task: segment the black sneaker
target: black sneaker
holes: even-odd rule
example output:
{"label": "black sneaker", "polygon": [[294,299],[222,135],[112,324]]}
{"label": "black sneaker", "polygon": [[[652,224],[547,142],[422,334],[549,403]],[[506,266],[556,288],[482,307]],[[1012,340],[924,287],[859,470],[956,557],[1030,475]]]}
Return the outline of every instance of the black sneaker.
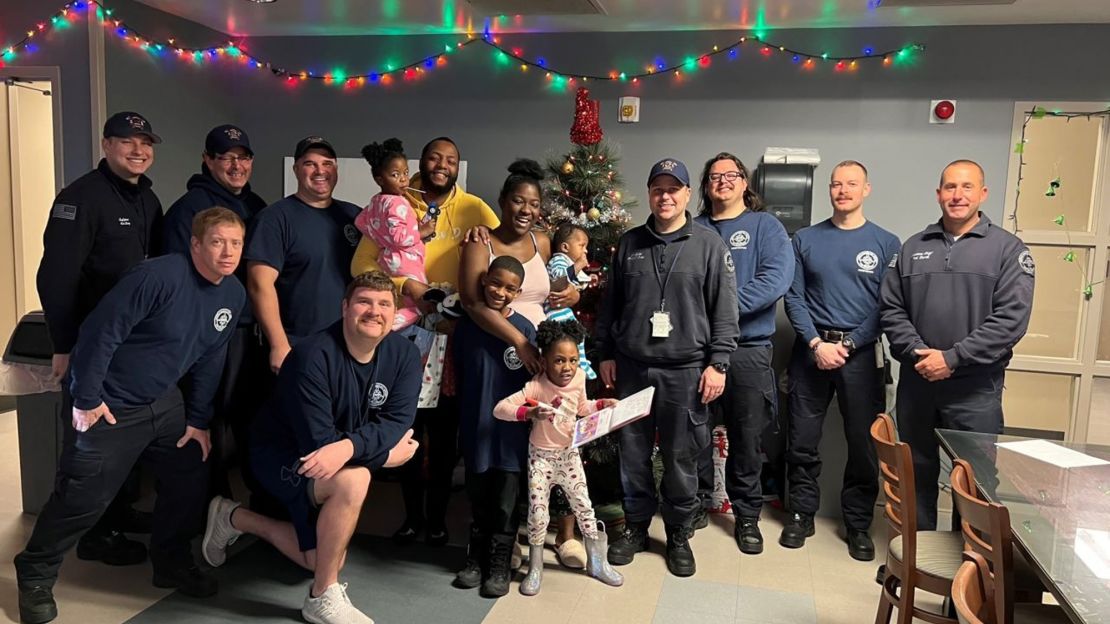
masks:
{"label": "black sneaker", "polygon": [[470,530],[466,559],[463,568],[458,571],[452,584],[457,588],[466,589],[472,589],[481,585],[483,568],[487,561],[489,548],[489,538],[472,526]]}
{"label": "black sneaker", "polygon": [[508,594],[512,571],[510,565],[514,545],[511,538],[506,541],[502,535],[491,540],[489,555],[489,575],[481,583],[480,595],[489,598],[496,598]]}
{"label": "black sneaker", "polygon": [[874,544],[867,531],[848,529],[847,534],[848,552],[852,558],[861,561],[872,561],[875,557],[875,549]]}
{"label": "black sneaker", "polygon": [[694,528],[679,525],[667,527],[666,565],[669,571],[675,576],[684,577],[692,576],[696,570],[695,559],[688,540],[694,535]]}
{"label": "black sneaker", "polygon": [[392,536],[395,543],[399,545],[407,545],[412,543],[416,540],[423,529],[422,525],[406,521]]}
{"label": "black sneaker", "polygon": [[803,547],[807,538],[815,534],[815,528],[812,514],[793,513],[780,534],[779,542],[781,546],[788,548],[795,549]]}
{"label": "black sneaker", "polygon": [[734,537],[740,551],[745,554],[760,554],[763,550],[763,537],[758,525],[759,517],[739,517],[736,521],[734,528]]}
{"label": "black sneaker", "polygon": [[42,585],[19,587],[19,607],[20,621],[27,624],[42,624],[54,620],[58,615],[56,603],[50,587]]}
{"label": "black sneaker", "polygon": [[215,595],[218,589],[216,580],[208,574],[203,572],[195,565],[164,569],[155,569],[153,574],[152,583],[155,587],[171,589],[175,589],[185,596],[196,598],[205,598]]}
{"label": "black sneaker", "polygon": [[79,559],[90,561],[100,561],[106,564],[116,566],[136,565],[145,561],[147,556],[147,549],[141,542],[130,540],[121,533],[114,530],[104,534],[92,534],[88,533],[79,540],[76,551]]}
{"label": "black sneaker", "polygon": [[425,541],[427,545],[435,547],[441,547],[447,544],[449,540],[449,534],[445,527],[428,528],[425,537]]}
{"label": "black sneaker", "polygon": [[648,550],[648,523],[634,523],[626,522],[621,535],[609,545],[607,556],[609,563],[613,565],[626,565],[631,563],[636,553]]}
{"label": "black sneaker", "polygon": [[705,507],[699,504],[694,513],[692,522],[693,528],[696,531],[707,527],[709,523],[709,517],[708,512]]}

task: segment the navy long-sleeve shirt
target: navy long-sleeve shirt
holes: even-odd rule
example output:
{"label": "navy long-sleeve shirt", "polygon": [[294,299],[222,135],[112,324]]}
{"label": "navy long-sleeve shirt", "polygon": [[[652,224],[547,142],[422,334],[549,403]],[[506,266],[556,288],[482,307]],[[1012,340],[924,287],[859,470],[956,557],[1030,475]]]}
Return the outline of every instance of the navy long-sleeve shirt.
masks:
{"label": "navy long-sleeve shirt", "polygon": [[161,204],[151,189],[151,181],[144,175],[134,184],[116,176],[103,158],[97,168],[74,181],[59,193],[52,206],[43,237],[44,251],[37,275],[37,286],[55,353],[70,353],[76,341],[81,323],[124,273],[145,259],[160,254],[163,218]]}
{"label": "navy long-sleeve shirt", "polygon": [[73,405],[80,409],[91,409],[103,402],[111,409],[139,407],[153,403],[187,374],[191,377],[186,404],[187,425],[206,430],[212,414],[212,401],[219,384],[228,342],[246,298],[244,287],[232,276],[214,284],[198,274],[191,259],[181,254],[172,254],[141,263],[125,274],[100,302],[82,324],[71,361]]}
{"label": "navy long-sleeve shirt", "polygon": [[310,207],[295,196],[291,195],[268,206],[257,215],[244,255],[244,260],[263,263],[278,270],[278,277],[275,284],[283,327],[292,345],[302,338],[325,329],[339,318],[341,301],[350,278],[350,267],[355,248],[361,240],[361,235],[352,223],[361,209],[351,203],[333,199],[329,207],[321,209]]}
{"label": "navy long-sleeve shirt", "polygon": [[[253,229],[253,217],[266,207],[266,202],[251,190],[249,183],[236,195],[221,185],[210,173],[207,168],[202,166],[202,173],[193,175],[187,182],[187,192],[175,201],[166,212],[163,230],[163,253],[189,253],[193,219],[199,212],[215,206],[227,208],[236,213],[246,223],[248,239]],[[248,325],[254,322],[250,307],[246,305],[239,319],[239,325]],[[241,262],[235,274],[242,283],[246,285],[247,275],[247,262]]]}
{"label": "navy long-sleeve shirt", "polygon": [[414,421],[422,379],[421,357],[415,345],[396,333],[389,333],[377,347],[370,362],[363,365],[351,356],[343,336],[342,321],[337,321],[327,328],[300,341],[290,354],[279,373],[276,391],[264,410],[254,422],[252,445],[292,457],[302,457],[328,444],[347,439],[354,445],[354,452],[349,464],[360,465],[375,470],[383,466],[390,452]]}
{"label": "navy long-sleeve shirt", "polygon": [[806,344],[819,336],[817,328],[850,330],[848,337],[856,346],[864,346],[878,339],[881,332],[879,321],[880,315],[879,292],[885,272],[895,262],[899,252],[900,242],[895,235],[869,221],[854,229],[840,229],[828,219],[815,225],[801,229],[794,235],[793,244],[795,263],[793,282],[785,298],[785,309],[795,332]]}
{"label": "navy long-sleeve shirt", "polygon": [[751,346],[769,344],[775,332],[775,304],[789,288],[794,269],[794,258],[787,233],[780,221],[769,213],[746,210],[738,216],[730,219],[713,220],[709,215],[700,215],[694,220],[717,232],[728,246],[735,268],[739,313],[740,345]]}
{"label": "navy long-sleeve shirt", "polygon": [[938,221],[905,241],[895,266],[885,276],[881,289],[881,323],[890,343],[891,354],[904,364],[912,365],[918,360],[913,350],[928,348],[941,350],[947,364],[957,377],[985,373],[1005,367],[1011,358],[1013,346],[1025,335],[1032,308],[1035,265],[1029,250],[1020,239],[991,222],[985,214],[980,213],[980,222],[958,240],[953,241]]}

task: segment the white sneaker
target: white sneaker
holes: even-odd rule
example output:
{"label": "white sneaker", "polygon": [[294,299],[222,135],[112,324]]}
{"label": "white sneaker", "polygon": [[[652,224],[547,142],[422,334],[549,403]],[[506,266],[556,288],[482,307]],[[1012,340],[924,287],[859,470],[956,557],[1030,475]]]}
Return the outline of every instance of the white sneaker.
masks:
{"label": "white sneaker", "polygon": [[220,567],[226,560],[226,548],[235,542],[242,532],[234,528],[231,522],[231,514],[240,504],[232,500],[217,495],[211,501],[208,509],[206,530],[202,542],[202,553],[205,560],[213,567]]}
{"label": "white sneaker", "polygon": [[319,597],[313,598],[311,594],[311,585],[302,608],[302,615],[306,622],[313,624],[374,624],[373,620],[355,607],[351,602],[346,592],[347,584],[332,583]]}

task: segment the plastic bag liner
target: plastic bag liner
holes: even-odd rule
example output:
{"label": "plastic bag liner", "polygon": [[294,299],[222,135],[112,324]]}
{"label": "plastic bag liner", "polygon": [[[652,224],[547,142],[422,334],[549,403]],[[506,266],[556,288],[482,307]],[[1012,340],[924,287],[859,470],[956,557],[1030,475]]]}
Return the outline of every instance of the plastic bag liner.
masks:
{"label": "plastic bag liner", "polygon": [[0,395],[15,396],[62,391],[59,382],[54,379],[51,366],[12,363],[0,361]]}

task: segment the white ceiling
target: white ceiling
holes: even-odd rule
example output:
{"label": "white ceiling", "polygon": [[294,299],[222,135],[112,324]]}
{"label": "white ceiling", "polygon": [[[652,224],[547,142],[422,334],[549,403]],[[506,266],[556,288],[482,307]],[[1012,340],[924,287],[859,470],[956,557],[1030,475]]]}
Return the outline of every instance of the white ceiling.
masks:
{"label": "white ceiling", "polygon": [[[138,0],[147,5],[225,33],[245,36],[426,34],[480,32],[488,25],[493,32],[590,32],[742,29],[771,28],[808,28],[1067,23],[1110,23],[1110,0],[1016,0],[1011,4],[975,4],[976,0],[930,0],[935,2],[962,3],[966,6],[881,6],[908,0],[576,0],[573,5],[601,5],[607,15],[513,16],[487,17],[468,0],[279,0],[263,5],[246,0]],[[550,0],[512,0],[512,7],[553,6]],[[479,5],[495,0],[474,0]]]}

